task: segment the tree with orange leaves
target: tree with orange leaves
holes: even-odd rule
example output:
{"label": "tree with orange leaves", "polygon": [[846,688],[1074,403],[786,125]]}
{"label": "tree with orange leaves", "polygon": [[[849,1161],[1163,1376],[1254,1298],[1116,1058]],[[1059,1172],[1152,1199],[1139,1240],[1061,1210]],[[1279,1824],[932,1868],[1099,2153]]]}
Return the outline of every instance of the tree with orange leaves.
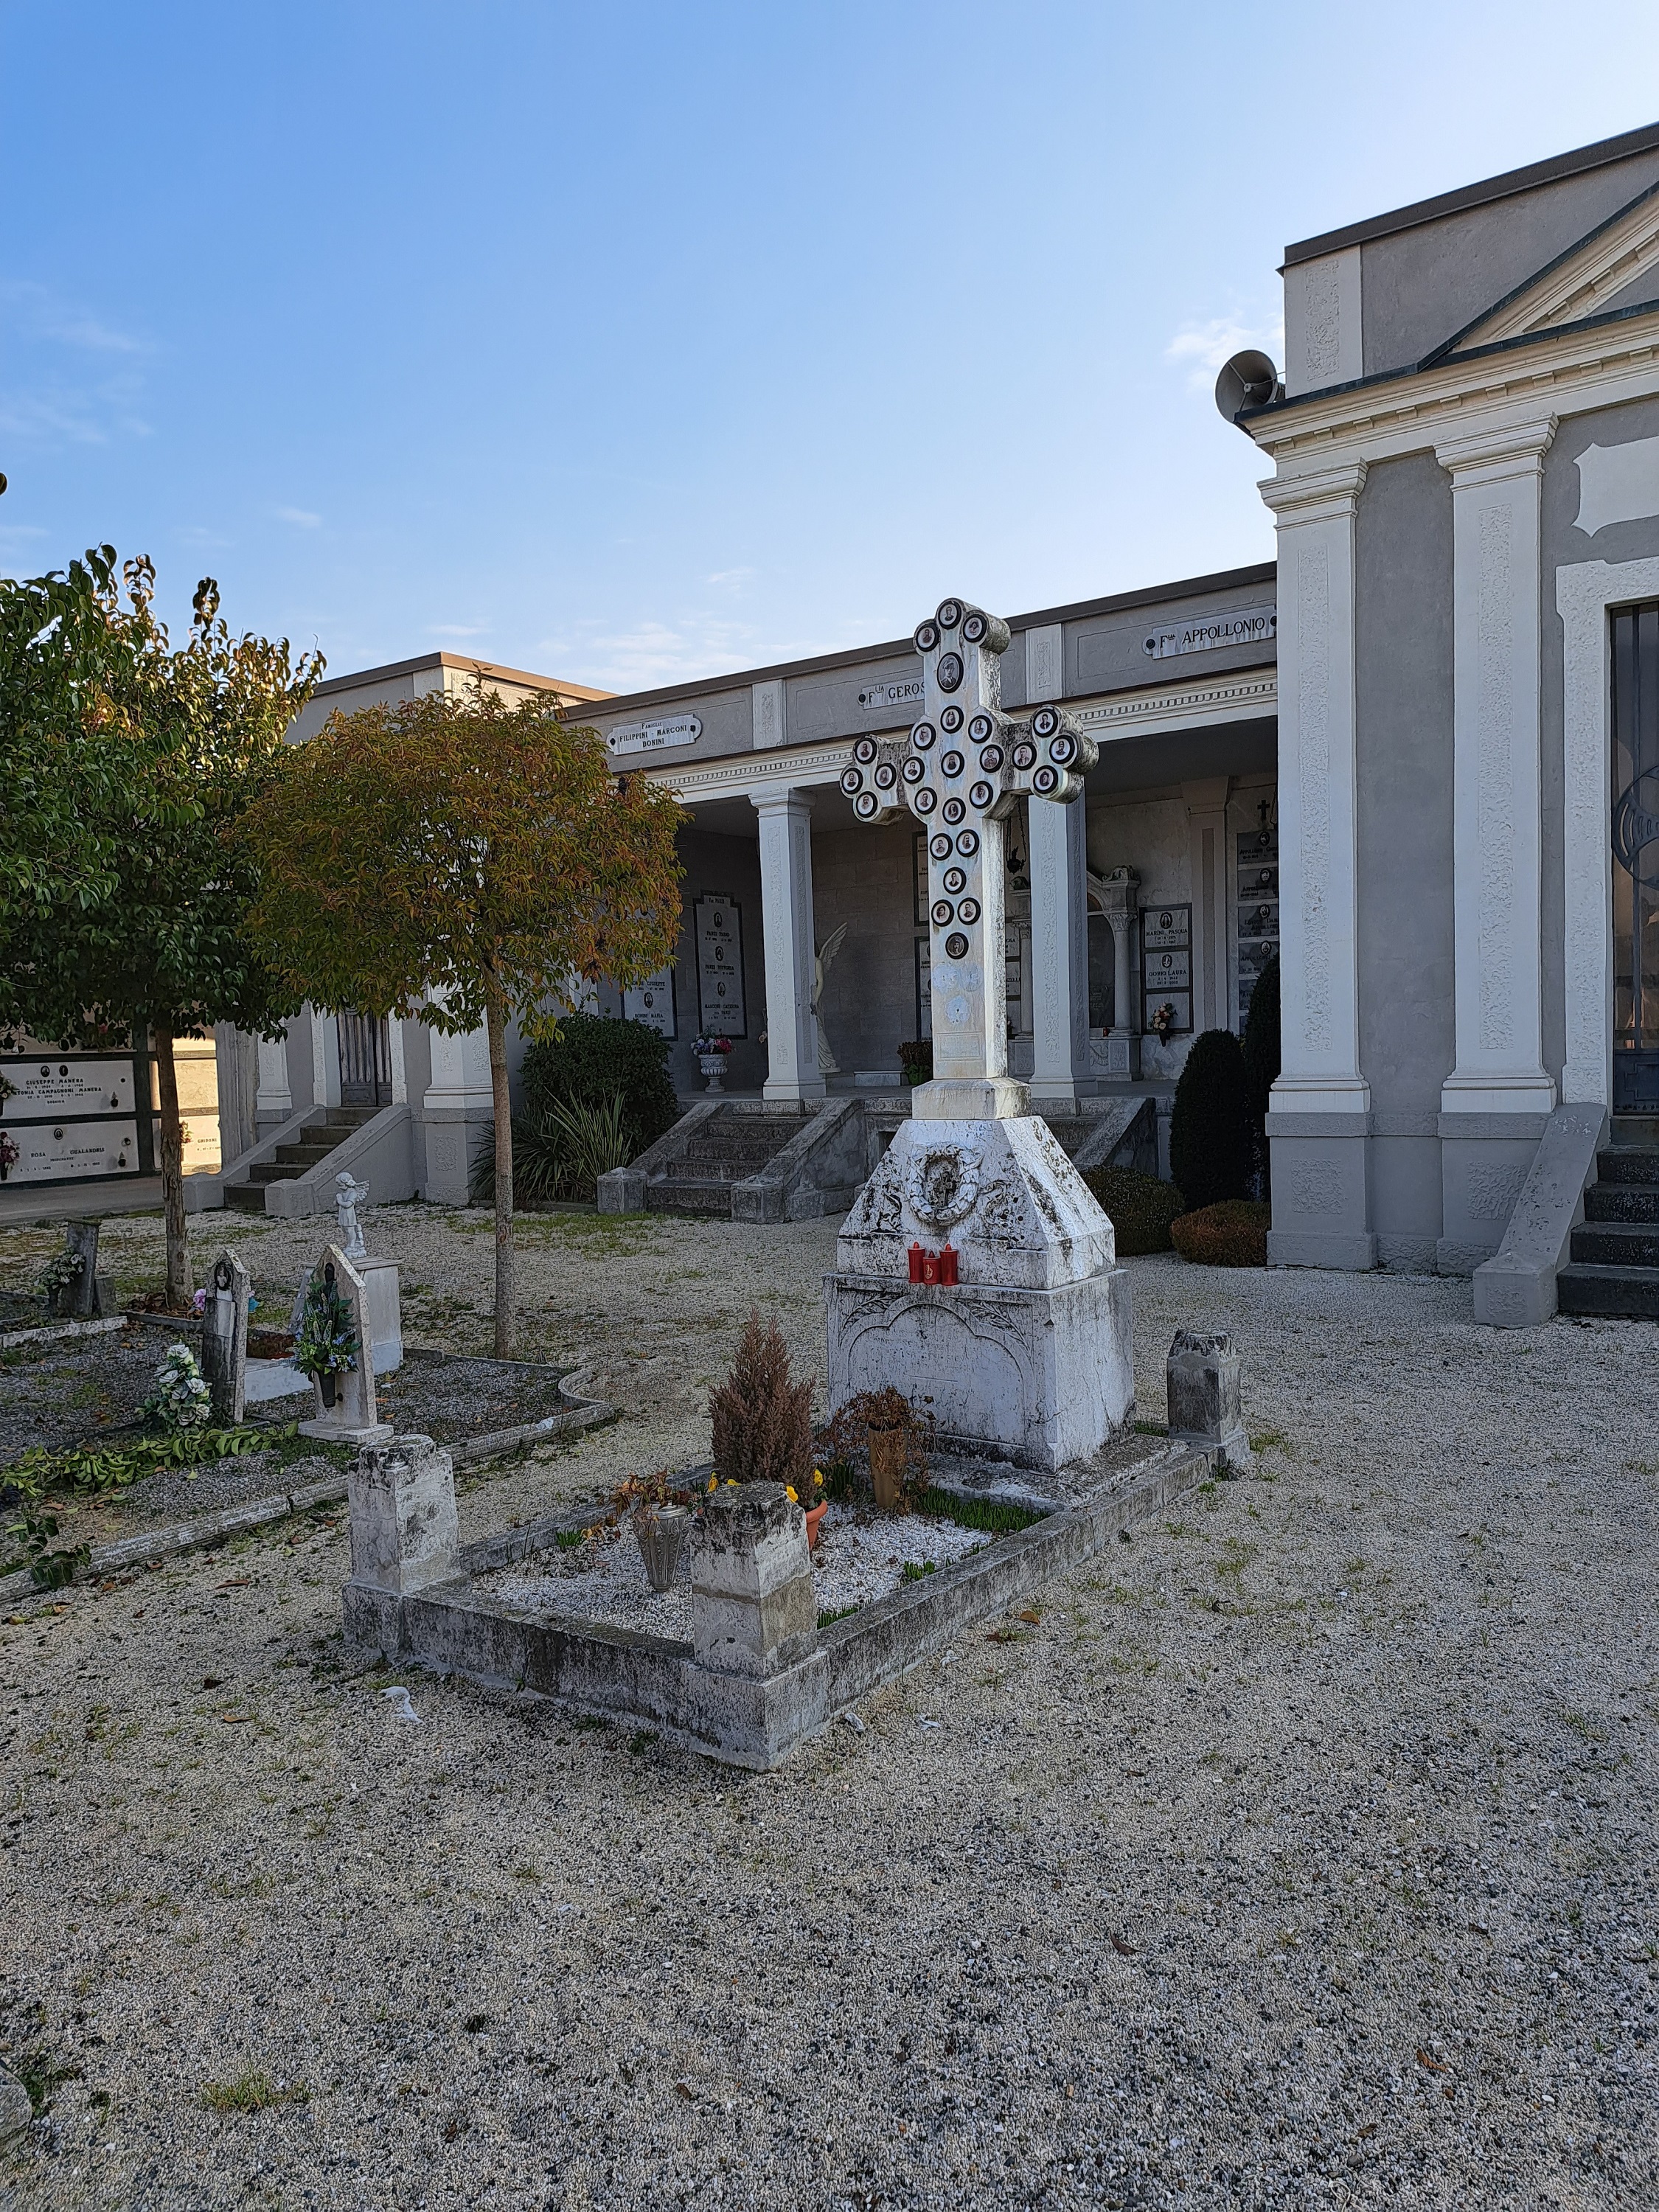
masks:
{"label": "tree with orange leaves", "polygon": [[381,1017],[416,1017],[447,1035],[486,1029],[491,1071],[495,1153],[495,1356],[511,1357],[514,1336],[512,1131],[506,1044],[510,1023],[529,1036],[552,1035],[580,979],[635,985],[671,958],[679,928],[678,803],[642,776],[615,776],[599,734],[564,722],[556,706],[534,696],[511,706],[477,678],[466,693],[431,692],[404,703],[333,716],[319,734],[295,750],[287,774],[247,817],[262,887],[252,922],[273,967],[315,1005]]}

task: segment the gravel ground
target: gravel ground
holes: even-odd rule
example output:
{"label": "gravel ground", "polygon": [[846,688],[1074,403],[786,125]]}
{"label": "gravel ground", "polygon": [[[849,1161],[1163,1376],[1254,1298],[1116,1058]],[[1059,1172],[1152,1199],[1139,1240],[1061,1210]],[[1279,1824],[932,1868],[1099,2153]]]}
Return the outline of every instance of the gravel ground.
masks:
{"label": "gravel ground", "polygon": [[[690,1642],[690,1550],[683,1551],[673,1587],[659,1594],[651,1588],[632,1531],[614,1525],[569,1551],[554,1551],[481,1580],[480,1588],[502,1601]],[[848,1610],[886,1596],[900,1586],[905,1564],[937,1566],[965,1556],[991,1540],[983,1532],[969,1530],[943,1518],[878,1514],[872,1507],[830,1504],[820,1528],[820,1543],[812,1556],[819,1612]]]}
{"label": "gravel ground", "polygon": [[[739,1777],[650,1740],[452,1678],[356,1671],[336,1636],[345,1532],[309,1522],[47,1606],[0,1630],[0,2056],[63,2078],[32,2137],[0,2159],[0,2203],[24,2208],[817,2206],[1646,2207],[1657,2203],[1655,1535],[1659,1508],[1650,1326],[1565,1323],[1499,1336],[1474,1328],[1467,1284],[1200,1270],[1166,1257],[1132,1261],[1142,1413],[1161,1411],[1162,1358],[1177,1325],[1231,1326],[1242,1345],[1258,1477],[1216,1486],[1002,1625],[880,1695],[773,1777]],[[529,1225],[523,1291],[534,1349],[620,1406],[623,1419],[465,1489],[463,1535],[603,1492],[624,1473],[706,1456],[704,1396],[757,1302],[816,1371],[831,1227],[597,1222],[574,1234],[550,1217]],[[485,1350],[489,1246],[482,1221],[400,1207],[374,1216],[373,1235],[404,1259],[433,1333]],[[262,2074],[279,2102],[220,2113],[204,2098]],[[115,1224],[129,1268],[154,1266],[155,1224]],[[298,1267],[304,1224],[272,1224],[263,1250]]]}

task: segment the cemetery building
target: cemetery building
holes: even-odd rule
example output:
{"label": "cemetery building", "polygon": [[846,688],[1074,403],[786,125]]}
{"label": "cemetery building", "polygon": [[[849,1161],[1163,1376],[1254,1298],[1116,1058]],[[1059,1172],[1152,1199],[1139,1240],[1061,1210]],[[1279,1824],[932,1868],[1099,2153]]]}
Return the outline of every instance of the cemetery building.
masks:
{"label": "cemetery building", "polygon": [[[1561,1247],[1540,1275],[1553,1285],[1610,1115],[1626,1139],[1658,1109],[1659,650],[1659,125],[1290,246],[1283,264],[1286,362],[1241,355],[1217,387],[1222,413],[1259,447],[1278,561],[1002,617],[1012,634],[1000,673],[1008,713],[1056,704],[1098,748],[1078,805],[1020,805],[1006,838],[1006,1017],[1011,1071],[1056,1119],[1141,1093],[1166,1104],[1194,1033],[1241,1025],[1263,962],[1281,953],[1283,1067],[1270,1114],[1274,1262],[1472,1273],[1522,1229]],[[921,659],[906,638],[617,697],[518,672],[484,672],[503,686],[548,691],[604,733],[617,769],[662,780],[684,800],[684,915],[675,963],[644,988],[598,1000],[662,1029],[683,1098],[703,1094],[696,1041],[727,1040],[726,1095],[796,1112],[852,1092],[902,1111],[902,1047],[927,1038],[934,941],[919,820],[859,818],[857,769],[920,713]],[[228,1191],[248,1176],[236,1150],[309,1111],[362,1117],[402,1106],[404,1133],[351,1167],[381,1194],[459,1200],[489,1098],[484,1042],[307,1012],[274,1047],[222,1040],[221,1123]],[[325,684],[296,734],[306,736],[331,709],[469,679],[478,663],[437,655]],[[1589,1241],[1586,1283],[1619,1258]]]}

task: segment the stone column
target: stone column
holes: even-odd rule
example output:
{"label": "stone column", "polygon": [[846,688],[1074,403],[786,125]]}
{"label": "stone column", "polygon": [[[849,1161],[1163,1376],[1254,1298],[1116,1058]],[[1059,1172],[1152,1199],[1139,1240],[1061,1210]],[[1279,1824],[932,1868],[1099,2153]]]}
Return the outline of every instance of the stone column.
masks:
{"label": "stone column", "polygon": [[1273,1090],[1267,1131],[1273,1146],[1274,1222],[1267,1243],[1272,1262],[1359,1268],[1376,1265],[1376,1240],[1370,1226],[1368,1153],[1370,1091],[1358,1062],[1354,609],[1355,512],[1366,473],[1364,461],[1264,482],[1261,494],[1278,519],[1279,788],[1280,823],[1282,1072]]}
{"label": "stone column", "polygon": [[1079,1095],[1091,1095],[1097,1086],[1091,1067],[1088,1044],[1088,967],[1085,806],[1080,799],[1070,805],[1034,804],[1030,808],[1029,839],[1032,893],[1031,922],[1034,1061],[1030,1087],[1032,1107],[1040,1111],[1075,1112]]}
{"label": "stone column", "polygon": [[289,1037],[287,1033],[275,1040],[259,1039],[257,1045],[258,1071],[254,1104],[255,1139],[289,1118],[294,1110],[289,1066]]}
{"label": "stone column", "polygon": [[311,1006],[308,1012],[312,1063],[313,1103],[317,1109],[340,1104],[340,1070],[337,1017]]}
{"label": "stone column", "polygon": [[1552,417],[1437,447],[1437,458],[1452,477],[1454,526],[1454,884],[1455,1066],[1442,1091],[1445,1113],[1550,1112],[1556,1091],[1541,1063],[1540,890],[1540,539],[1542,461],[1556,426]]}
{"label": "stone column", "polygon": [[1225,776],[1182,783],[1182,790],[1188,817],[1190,878],[1193,906],[1191,944],[1194,1030],[1233,1028],[1230,1002],[1226,833],[1226,807],[1231,780]]}
{"label": "stone column", "polygon": [[466,1204],[474,1131],[485,1129],[493,1120],[493,1096],[486,1031],[482,1027],[458,1037],[430,1030],[430,1081],[423,1094],[422,1115],[425,1149],[425,1174],[421,1195],[434,1203]]}
{"label": "stone column", "polygon": [[769,1062],[763,1095],[768,1103],[822,1102],[827,1087],[818,1065],[816,1022],[813,1016],[814,945],[811,842],[811,798],[805,792],[788,787],[750,794],[758,817]]}
{"label": "stone column", "polygon": [[1140,995],[1134,959],[1133,933],[1138,916],[1139,879],[1133,869],[1121,866],[1096,884],[1096,896],[1112,933],[1114,968],[1113,1023],[1107,1042],[1107,1070],[1109,1079],[1137,1081],[1140,1076]]}
{"label": "stone column", "polygon": [[1540,507],[1542,463],[1556,427],[1551,416],[1437,446],[1437,459],[1452,477],[1454,530],[1454,908],[1455,1064],[1441,1091],[1443,1231],[1436,1256],[1441,1273],[1470,1273],[1497,1249],[1557,1093],[1541,1060]]}

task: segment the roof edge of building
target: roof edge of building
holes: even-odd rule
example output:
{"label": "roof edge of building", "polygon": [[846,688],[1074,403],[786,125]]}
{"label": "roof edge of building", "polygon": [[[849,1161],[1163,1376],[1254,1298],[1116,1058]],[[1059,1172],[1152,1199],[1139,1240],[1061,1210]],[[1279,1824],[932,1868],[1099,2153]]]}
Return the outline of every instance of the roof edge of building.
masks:
{"label": "roof edge of building", "polygon": [[568,693],[579,701],[599,702],[613,696],[607,691],[471,656],[436,651],[428,653],[327,678],[317,685],[313,696],[321,696],[429,669],[446,668],[477,672],[535,688]]}
{"label": "roof edge of building", "polygon": [[[907,636],[786,662],[732,671],[639,692],[609,695],[603,699],[607,711],[642,708],[810,673],[821,673],[915,652],[913,638]],[[1018,632],[1051,623],[1141,606],[1152,607],[1207,592],[1275,583],[1277,562],[1269,562],[1177,580],[1160,586],[1049,607],[1006,617],[1011,629]]]}
{"label": "roof edge of building", "polygon": [[1645,152],[1659,149],[1659,124],[1653,124],[1356,222],[1286,246],[1281,267],[1286,268],[1376,240]]}

